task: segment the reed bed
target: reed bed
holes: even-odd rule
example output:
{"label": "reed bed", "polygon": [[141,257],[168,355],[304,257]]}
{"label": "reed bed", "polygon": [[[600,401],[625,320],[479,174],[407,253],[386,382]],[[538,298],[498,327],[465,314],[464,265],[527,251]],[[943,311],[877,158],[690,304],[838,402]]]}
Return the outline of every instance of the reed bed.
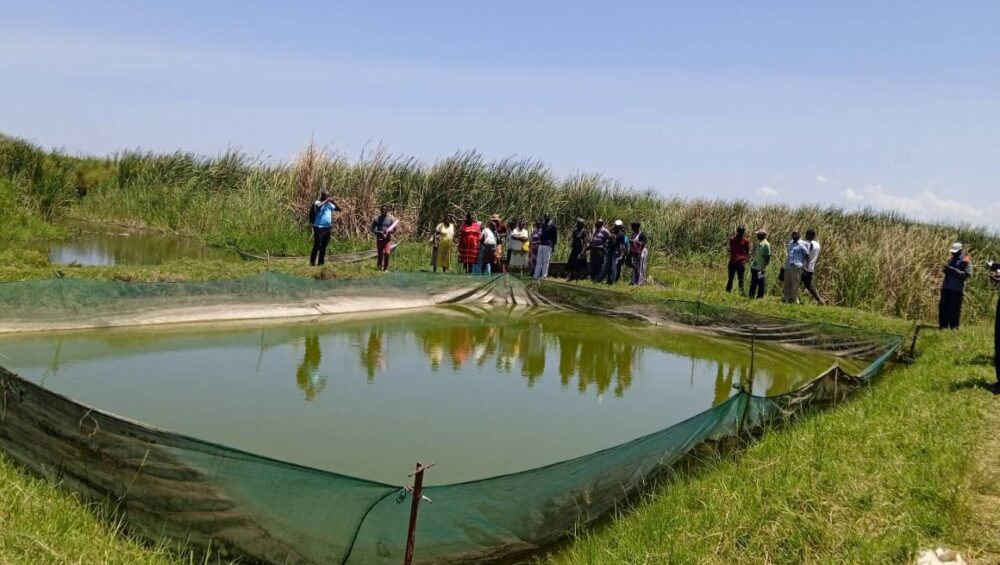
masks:
{"label": "reed bed", "polygon": [[[694,199],[636,190],[601,175],[582,173],[559,177],[543,162],[531,159],[488,160],[475,151],[460,152],[428,165],[410,157],[392,155],[381,145],[369,147],[354,161],[310,142],[293,161],[275,164],[233,149],[211,158],[182,152],[165,154],[129,150],[106,158],[73,158],[40,149],[22,140],[0,137],[0,181],[8,186],[0,195],[21,203],[16,213],[3,210],[3,215],[49,225],[62,214],[91,220],[170,230],[200,237],[210,243],[277,255],[300,255],[308,251],[309,231],[306,221],[308,206],[321,188],[328,188],[342,209],[334,228],[336,239],[366,237],[370,221],[380,204],[388,204],[402,221],[402,238],[423,242],[447,212],[461,217],[467,212],[481,219],[496,212],[506,219],[534,219],[547,212],[567,231],[577,217],[642,221],[663,268],[679,270],[723,269],[726,261],[725,241],[736,225],[768,229],[781,261],[783,243],[792,229],[816,228],[823,250],[816,278],[820,291],[831,303],[909,318],[935,319],[941,268],[951,241],[966,243],[977,265],[1000,257],[1000,241],[992,231],[974,226],[917,223],[895,212],[870,210],[850,211],[828,206],[755,205],[744,200]],[[992,314],[993,298],[986,277],[975,276],[966,297],[966,319],[984,318]]]}

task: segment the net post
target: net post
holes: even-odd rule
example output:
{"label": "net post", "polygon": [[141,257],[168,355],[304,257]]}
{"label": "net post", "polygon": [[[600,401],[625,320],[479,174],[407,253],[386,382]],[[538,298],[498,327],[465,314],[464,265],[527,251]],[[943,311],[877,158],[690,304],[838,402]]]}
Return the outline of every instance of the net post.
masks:
{"label": "net post", "polygon": [[414,477],[414,485],[406,490],[412,490],[412,497],[406,544],[404,558],[404,565],[412,565],[415,543],[415,535],[419,505],[422,498],[430,502],[429,498],[422,496],[423,480],[424,472],[436,464],[432,463],[424,465],[417,461],[415,471],[408,476]]}
{"label": "net post", "polygon": [[746,420],[751,404],[754,378],[755,364],[755,345],[757,330],[755,325],[751,330],[750,347],[750,364],[746,389],[743,391],[746,395],[743,412],[738,427],[738,436],[742,438]]}
{"label": "net post", "polygon": [[265,289],[265,293],[269,295],[269,290],[270,266],[270,253],[268,249],[265,256],[266,258]]}

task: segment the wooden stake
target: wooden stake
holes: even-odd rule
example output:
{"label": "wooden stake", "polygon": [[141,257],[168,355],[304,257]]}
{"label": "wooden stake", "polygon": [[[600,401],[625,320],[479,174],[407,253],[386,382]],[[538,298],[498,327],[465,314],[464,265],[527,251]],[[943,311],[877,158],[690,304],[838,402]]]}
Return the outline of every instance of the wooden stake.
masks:
{"label": "wooden stake", "polygon": [[420,500],[423,498],[428,502],[432,502],[429,498],[422,496],[423,480],[424,471],[434,466],[434,462],[428,465],[423,465],[417,461],[415,471],[408,476],[414,477],[414,482],[413,486],[408,488],[412,495],[411,508],[408,527],[408,532],[403,565],[412,565],[415,543],[415,534]]}

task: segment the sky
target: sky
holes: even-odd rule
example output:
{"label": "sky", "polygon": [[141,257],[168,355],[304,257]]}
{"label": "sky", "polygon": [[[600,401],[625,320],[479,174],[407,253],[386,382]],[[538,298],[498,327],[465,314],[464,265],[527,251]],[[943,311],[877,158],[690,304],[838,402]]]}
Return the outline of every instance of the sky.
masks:
{"label": "sky", "polygon": [[289,159],[312,138],[351,158],[380,141],[392,151],[430,161],[473,148],[490,158],[531,157],[549,163],[555,173],[597,172],[636,187],[674,195],[896,209],[921,220],[959,221],[1000,228],[1000,1],[675,2],[503,1],[333,2],[249,1],[89,2],[0,0],[0,131],[73,153],[107,154],[126,148],[217,154],[232,146],[275,161]]}

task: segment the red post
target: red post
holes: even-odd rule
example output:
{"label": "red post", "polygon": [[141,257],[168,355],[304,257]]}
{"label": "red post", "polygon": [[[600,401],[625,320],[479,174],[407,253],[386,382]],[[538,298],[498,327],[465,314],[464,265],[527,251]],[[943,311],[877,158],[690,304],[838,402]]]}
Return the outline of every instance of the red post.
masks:
{"label": "red post", "polygon": [[404,565],[411,565],[413,558],[415,542],[415,535],[419,506],[421,498],[427,498],[422,496],[422,485],[424,472],[435,464],[423,465],[417,461],[415,471],[408,476],[414,477],[414,484],[410,489],[412,494],[412,498],[410,515],[408,527],[408,533],[404,558]]}

